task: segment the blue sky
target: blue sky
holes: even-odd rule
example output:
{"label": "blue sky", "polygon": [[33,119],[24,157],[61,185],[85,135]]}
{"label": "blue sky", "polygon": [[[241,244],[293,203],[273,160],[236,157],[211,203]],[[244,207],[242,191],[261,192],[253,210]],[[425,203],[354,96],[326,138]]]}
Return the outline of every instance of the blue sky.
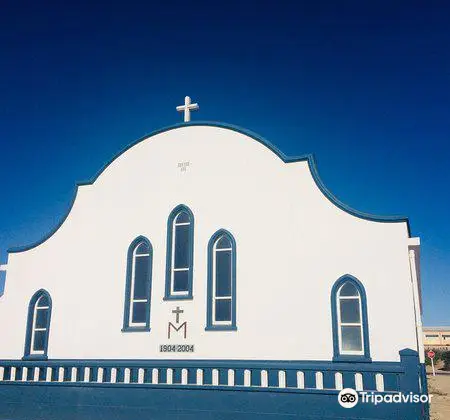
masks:
{"label": "blue sky", "polygon": [[401,214],[410,217],[413,236],[421,236],[424,321],[426,325],[450,325],[450,164],[450,24],[450,5],[440,2],[355,2],[214,2],[113,2],[107,3],[27,2],[19,1],[4,2],[0,19],[2,63],[0,67],[0,262],[6,262],[6,248],[38,240],[58,223],[71,202],[76,182],[91,178],[101,166],[126,145],[151,131],[181,121],[175,109],[188,94],[202,106],[193,119],[214,120],[236,124],[261,134],[288,155],[315,153],[323,182],[340,199],[357,210],[382,215]]}

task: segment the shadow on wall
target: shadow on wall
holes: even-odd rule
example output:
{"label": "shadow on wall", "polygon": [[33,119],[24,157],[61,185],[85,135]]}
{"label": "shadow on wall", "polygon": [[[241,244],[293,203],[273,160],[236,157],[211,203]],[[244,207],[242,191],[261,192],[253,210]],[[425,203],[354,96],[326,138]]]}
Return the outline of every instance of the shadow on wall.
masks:
{"label": "shadow on wall", "polygon": [[4,290],[5,279],[6,277],[6,272],[4,272],[0,271],[0,298],[3,294]]}

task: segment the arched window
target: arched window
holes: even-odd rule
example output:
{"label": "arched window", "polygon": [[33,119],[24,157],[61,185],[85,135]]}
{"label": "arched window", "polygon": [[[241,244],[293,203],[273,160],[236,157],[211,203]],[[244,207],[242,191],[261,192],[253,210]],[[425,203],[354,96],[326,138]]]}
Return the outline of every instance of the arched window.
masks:
{"label": "arched window", "polygon": [[190,209],[183,205],[178,205],[171,213],[168,218],[167,237],[166,287],[165,290],[165,299],[192,299],[192,282],[193,260],[193,246],[194,218]]}
{"label": "arched window", "polygon": [[222,229],[217,232],[211,237],[208,247],[208,292],[207,315],[207,330],[236,330],[236,244],[232,235],[227,231]]}
{"label": "arched window", "polygon": [[357,279],[349,275],[340,278],[333,287],[331,299],[332,303],[333,330],[334,348],[334,360],[370,360],[370,355],[368,335],[368,325],[367,318],[366,297],[363,285]]}
{"label": "arched window", "polygon": [[152,247],[149,240],[142,236],[135,239],[130,246],[128,251],[125,299],[124,320],[123,331],[132,331],[141,330],[148,331],[150,327],[151,282],[152,280]]}
{"label": "arched window", "polygon": [[43,359],[47,359],[47,355],[49,335],[52,304],[51,298],[48,292],[42,289],[33,295],[29,304],[27,326],[25,347],[24,358]]}

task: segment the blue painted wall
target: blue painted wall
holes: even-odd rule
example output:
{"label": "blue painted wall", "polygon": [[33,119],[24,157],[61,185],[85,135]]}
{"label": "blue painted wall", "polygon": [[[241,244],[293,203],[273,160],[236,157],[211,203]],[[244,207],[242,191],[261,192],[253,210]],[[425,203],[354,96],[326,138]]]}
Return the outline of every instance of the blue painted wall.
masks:
{"label": "blue painted wall", "polygon": [[[375,390],[375,373],[382,373],[384,378],[384,393],[427,394],[427,386],[424,366],[420,364],[417,352],[405,348],[400,353],[401,362],[379,362],[363,363],[298,361],[162,360],[155,361],[109,360],[88,361],[64,360],[40,361],[0,361],[1,376],[0,385],[0,420],[82,420],[99,419],[130,420],[146,418],[154,420],[181,419],[209,420],[214,419],[230,420],[239,419],[360,419],[373,420],[377,419],[428,420],[428,404],[417,403],[373,404],[360,402],[353,408],[347,409],[340,406],[337,399],[339,393],[334,384],[334,372],[342,372],[343,388],[355,388],[355,372],[362,373],[364,390]],[[195,374],[198,367],[204,372],[202,385],[197,385]],[[149,375],[154,367],[159,370],[159,379],[153,384]],[[268,387],[261,384],[261,368],[268,372]],[[317,385],[314,374],[320,371],[323,375],[323,389]],[[228,385],[227,375],[231,367],[235,373],[234,385]],[[304,386],[299,386],[296,381],[297,371],[304,372]],[[286,372],[286,382],[282,387],[277,376],[281,369]],[[142,367],[146,372],[141,384],[137,379],[137,369]],[[251,383],[244,384],[244,369],[251,370]],[[103,367],[105,373],[100,383],[96,374],[98,367]],[[214,386],[212,378],[212,369],[217,369],[218,379]],[[173,371],[173,380],[169,382],[166,373],[169,366]],[[187,370],[187,381],[182,384],[181,369]],[[116,381],[111,379],[111,370],[114,366],[117,371]],[[64,367],[64,376],[58,379],[59,367]],[[71,368],[77,368],[77,375],[71,380]],[[18,370],[13,380],[11,372],[12,365]],[[129,380],[125,380],[125,369],[130,369]],[[86,367],[92,368],[88,376],[83,373]],[[22,370],[28,367],[27,376]]]}
{"label": "blue painted wall", "polygon": [[11,385],[0,386],[0,419],[41,420],[96,420],[100,419],[117,420],[170,420],[181,419],[210,420],[293,419],[313,420],[324,419],[348,419],[353,418],[377,420],[400,419],[405,420],[422,419],[421,407],[417,405],[412,410],[400,404],[382,404],[378,405],[360,404],[351,409],[341,408],[337,401],[337,395],[334,391],[327,394],[276,392],[229,391],[181,389],[129,388],[105,388],[75,387]]}

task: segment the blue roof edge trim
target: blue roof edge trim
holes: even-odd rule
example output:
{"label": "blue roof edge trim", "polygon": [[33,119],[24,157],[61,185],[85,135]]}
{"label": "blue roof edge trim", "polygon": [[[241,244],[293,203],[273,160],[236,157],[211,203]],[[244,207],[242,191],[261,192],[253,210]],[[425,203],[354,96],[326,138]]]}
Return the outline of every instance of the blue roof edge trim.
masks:
{"label": "blue roof edge trim", "polygon": [[411,237],[410,223],[408,217],[396,215],[386,215],[388,216],[375,215],[359,211],[352,208],[341,201],[329,191],[321,179],[318,172],[315,158],[312,154],[308,156],[308,162],[311,173],[316,184],[323,194],[335,205],[342,210],[356,217],[375,222],[392,223],[404,222],[407,226],[408,237]]}
{"label": "blue roof edge trim", "polygon": [[78,186],[81,184],[77,184],[74,191],[72,199],[65,214],[57,225],[39,240],[27,245],[7,248],[7,253],[15,253],[24,252],[32,249],[40,245],[56,233],[65,221],[69,215],[75,203],[78,192]]}
{"label": "blue roof edge trim", "polygon": [[114,155],[91,179],[76,183],[75,193],[66,213],[56,227],[49,232],[41,239],[31,244],[23,246],[12,247],[7,250],[8,253],[15,253],[27,251],[40,245],[52,236],[62,225],[69,215],[77,197],[78,187],[88,185],[92,185],[98,178],[117,158],[136,145],[149,138],[161,133],[180,128],[192,126],[208,126],[222,128],[232,130],[250,137],[265,146],[275,154],[285,163],[289,163],[307,161],[312,176],[318,187],[327,198],[340,209],[356,217],[371,221],[389,223],[405,222],[407,225],[408,236],[411,237],[411,233],[409,219],[404,216],[386,216],[374,215],[358,211],[345,204],[335,197],[326,187],[320,177],[318,172],[315,158],[313,154],[308,154],[290,157],[286,155],[274,145],[266,139],[253,131],[231,124],[212,121],[190,121],[192,122],[179,123],[156,130],[134,141]]}

